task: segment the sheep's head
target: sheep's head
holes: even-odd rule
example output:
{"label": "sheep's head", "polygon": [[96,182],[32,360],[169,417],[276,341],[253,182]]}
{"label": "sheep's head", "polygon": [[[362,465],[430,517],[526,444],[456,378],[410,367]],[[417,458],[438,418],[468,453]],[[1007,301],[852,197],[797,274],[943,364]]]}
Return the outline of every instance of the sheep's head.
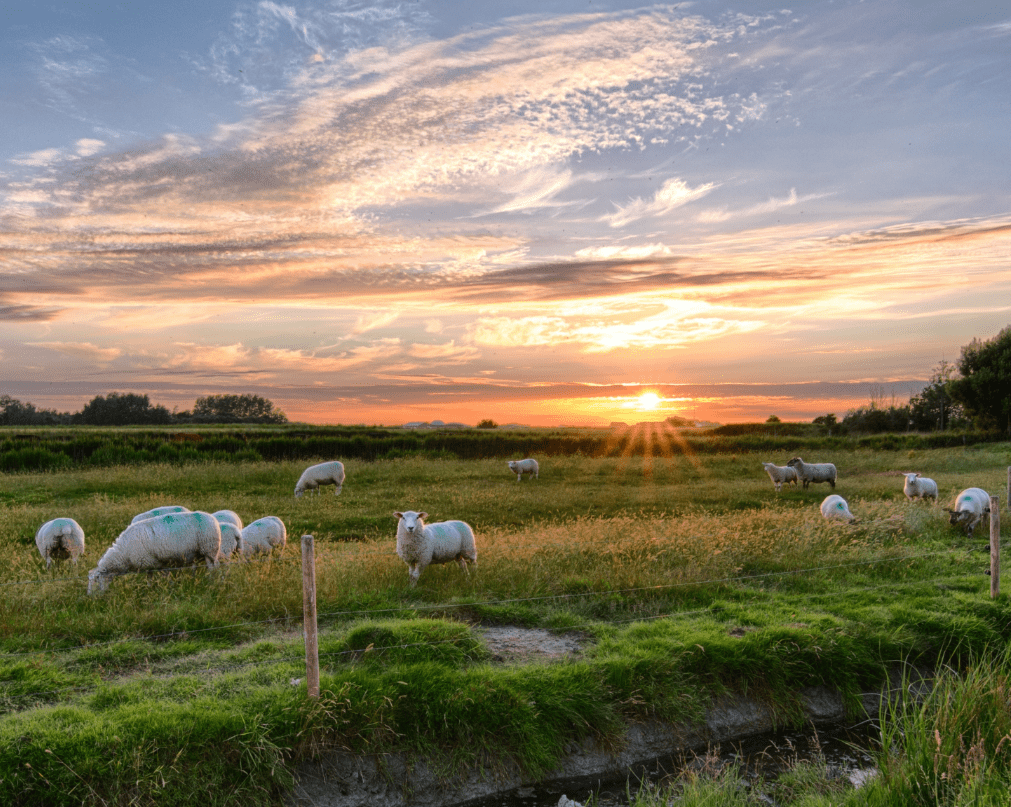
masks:
{"label": "sheep's head", "polygon": [[945,509],[949,514],[949,525],[956,525],[971,518],[973,514],[968,510],[955,510]]}
{"label": "sheep's head", "polygon": [[516,464],[518,464],[514,461],[508,461],[508,466],[511,471],[515,472],[517,471]]}
{"label": "sheep's head", "polygon": [[802,458],[798,457],[794,457],[787,462],[787,466],[794,468],[803,463]]}
{"label": "sheep's head", "polygon": [[394,512],[394,516],[399,519],[401,528],[411,535],[420,534],[424,529],[424,519],[428,517],[427,512],[417,512],[411,511],[399,512]]}

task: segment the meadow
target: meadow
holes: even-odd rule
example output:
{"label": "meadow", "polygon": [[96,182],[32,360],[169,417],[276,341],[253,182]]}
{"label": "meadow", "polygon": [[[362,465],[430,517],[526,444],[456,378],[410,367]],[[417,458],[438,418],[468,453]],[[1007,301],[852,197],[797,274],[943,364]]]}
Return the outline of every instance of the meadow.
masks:
{"label": "meadow", "polygon": [[[628,722],[649,717],[678,721],[695,719],[719,692],[747,692],[780,706],[784,722],[797,718],[800,687],[828,684],[851,696],[880,687],[899,662],[961,670],[1011,639],[1011,610],[1007,596],[990,599],[985,527],[971,541],[949,524],[942,510],[964,486],[979,486],[1004,497],[1011,445],[989,444],[919,450],[824,449],[804,459],[833,461],[857,523],[826,522],[817,511],[828,486],[774,491],[760,460],[784,463],[790,454],[667,452],[669,456],[537,456],[541,479],[517,483],[503,460],[410,456],[373,460],[347,459],[344,492],[294,499],[293,486],[307,460],[212,459],[191,464],[153,462],[4,475],[0,499],[0,597],[0,802],[24,804],[281,804],[297,764],[334,748],[363,753],[399,750],[446,759],[447,769],[508,757],[535,776],[551,769],[570,741],[589,735],[614,743]],[[287,550],[263,561],[119,577],[102,597],[86,596],[87,572],[136,513],[168,502],[202,510],[233,509],[247,522],[265,515],[278,515],[289,528]],[[464,518],[478,535],[479,566],[469,578],[454,565],[428,567],[414,590],[394,549],[395,510],[427,510],[431,520]],[[480,629],[511,624],[577,634],[584,642],[579,657],[555,664],[502,664],[490,656]],[[314,702],[305,697],[299,535],[315,535],[322,697]],[[63,514],[84,526],[88,548],[83,562],[46,569],[33,543],[39,525]],[[918,470],[938,481],[941,503],[905,501],[901,472]],[[989,748],[1007,767],[1008,742]]]}

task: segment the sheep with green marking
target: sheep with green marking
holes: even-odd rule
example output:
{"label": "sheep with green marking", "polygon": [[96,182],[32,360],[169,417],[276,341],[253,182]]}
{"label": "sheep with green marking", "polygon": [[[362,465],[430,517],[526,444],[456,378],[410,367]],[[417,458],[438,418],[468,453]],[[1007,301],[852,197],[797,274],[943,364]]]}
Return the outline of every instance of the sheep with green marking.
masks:
{"label": "sheep with green marking", "polygon": [[477,552],[473,530],[466,522],[453,520],[426,525],[423,520],[429,516],[425,512],[399,511],[393,514],[398,520],[396,551],[398,555],[409,567],[410,586],[415,586],[421,574],[428,565],[456,561],[468,577],[467,561],[477,566]]}
{"label": "sheep with green marking", "polygon": [[200,560],[205,561],[209,569],[218,566],[221,544],[221,529],[218,521],[211,513],[199,512],[171,513],[133,523],[119,535],[89,574],[88,594],[104,591],[112,577],[130,572],[160,569],[173,566],[190,565]]}
{"label": "sheep with green marking", "polygon": [[36,545],[46,564],[47,570],[51,565],[54,559],[70,559],[75,565],[85,550],[85,537],[83,529],[74,519],[67,517],[60,517],[44,523],[36,533]]}

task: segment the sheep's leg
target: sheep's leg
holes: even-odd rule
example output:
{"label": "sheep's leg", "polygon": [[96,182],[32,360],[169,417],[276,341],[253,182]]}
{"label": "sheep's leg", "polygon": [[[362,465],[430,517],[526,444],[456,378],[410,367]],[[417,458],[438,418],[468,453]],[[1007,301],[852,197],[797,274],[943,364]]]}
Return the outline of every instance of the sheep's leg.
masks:
{"label": "sheep's leg", "polygon": [[409,570],[410,585],[413,587],[417,584],[421,571],[420,564],[415,563],[410,565]]}
{"label": "sheep's leg", "polygon": [[469,571],[467,567],[467,561],[463,555],[459,555],[456,559],[460,567],[465,574],[465,575],[469,577]]}

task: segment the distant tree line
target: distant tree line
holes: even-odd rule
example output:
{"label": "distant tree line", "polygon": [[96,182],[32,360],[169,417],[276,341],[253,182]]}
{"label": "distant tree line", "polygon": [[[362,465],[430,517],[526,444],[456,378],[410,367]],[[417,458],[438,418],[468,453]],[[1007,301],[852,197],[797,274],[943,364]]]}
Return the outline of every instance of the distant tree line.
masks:
{"label": "distant tree line", "polygon": [[928,384],[905,404],[899,404],[893,399],[886,404],[883,386],[873,388],[869,405],[848,411],[841,421],[832,413],[813,419],[823,433],[836,435],[857,434],[945,431],[955,429],[1003,432],[1011,437],[1011,324],[989,340],[974,339],[962,348],[958,363],[952,364],[943,360],[935,367]]}
{"label": "distant tree line", "polygon": [[288,417],[267,399],[253,394],[220,394],[197,398],[192,411],[170,412],[165,406],[151,403],[147,394],[110,392],[107,396],[98,395],[85,405],[80,412],[72,413],[36,408],[34,404],[22,402],[8,395],[0,395],[0,425],[15,426],[50,425],[92,425],[101,426],[218,423],[286,423]]}

